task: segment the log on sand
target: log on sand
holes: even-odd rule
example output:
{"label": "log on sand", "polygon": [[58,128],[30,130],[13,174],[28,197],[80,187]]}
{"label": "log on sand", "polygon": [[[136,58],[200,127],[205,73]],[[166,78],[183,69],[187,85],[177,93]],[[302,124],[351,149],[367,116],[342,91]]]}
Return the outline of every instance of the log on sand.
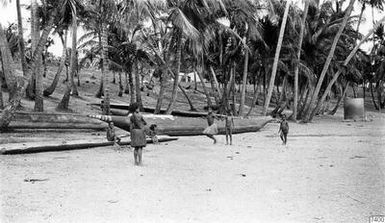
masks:
{"label": "log on sand", "polygon": [[[107,146],[111,146],[115,143],[107,141],[104,139],[98,139],[92,138],[94,139],[82,140],[77,140],[60,142],[56,141],[45,142],[15,143],[4,144],[0,146],[0,154],[6,155],[9,154],[22,154],[29,153],[48,152],[57,151],[72,150],[85,149],[97,147]],[[166,142],[171,141],[179,139],[175,137],[159,137],[159,142]],[[119,145],[130,145],[130,141],[126,142],[120,142]],[[151,139],[147,139],[147,143],[153,143]]]}

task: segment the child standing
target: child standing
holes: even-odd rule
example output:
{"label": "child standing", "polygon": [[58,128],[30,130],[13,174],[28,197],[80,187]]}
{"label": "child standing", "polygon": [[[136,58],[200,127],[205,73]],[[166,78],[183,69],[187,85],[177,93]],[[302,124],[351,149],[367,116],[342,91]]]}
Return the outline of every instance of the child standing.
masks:
{"label": "child standing", "polygon": [[230,145],[232,145],[232,133],[234,126],[234,121],[233,116],[231,112],[228,112],[228,113],[225,118],[225,127],[226,141],[226,145],[228,145],[228,139],[230,139]]}
{"label": "child standing", "polygon": [[278,132],[278,135],[280,132],[280,137],[283,142],[284,145],[286,145],[287,141],[287,135],[289,131],[289,127],[288,123],[286,119],[286,115],[284,113],[282,116],[282,120],[280,124],[280,128]]}
{"label": "child standing", "polygon": [[130,128],[131,146],[134,147],[134,155],[135,165],[141,165],[142,163],[142,151],[144,146],[145,148],[146,144],[146,137],[144,129],[145,125],[147,124],[142,116],[139,111],[139,107],[137,103],[135,103],[130,106],[130,111],[132,112],[132,116],[130,118],[131,125]]}
{"label": "child standing", "polygon": [[218,131],[217,126],[214,121],[215,118],[213,112],[211,111],[210,110],[207,116],[208,127],[203,131],[203,135],[204,134],[208,137],[212,139],[213,139],[214,143],[215,145],[217,141],[214,135],[218,134]]}

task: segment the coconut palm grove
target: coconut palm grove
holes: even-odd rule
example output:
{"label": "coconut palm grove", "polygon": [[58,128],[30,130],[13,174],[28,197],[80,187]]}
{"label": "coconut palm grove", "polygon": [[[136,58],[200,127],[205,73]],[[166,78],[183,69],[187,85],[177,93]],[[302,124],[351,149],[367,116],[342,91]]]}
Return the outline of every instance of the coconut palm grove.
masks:
{"label": "coconut palm grove", "polygon": [[[131,0],[0,0],[0,10],[14,6],[15,22],[0,22],[0,129],[1,173],[5,180],[1,190],[0,222],[11,222],[383,222],[385,211],[384,163],[385,55],[384,0]],[[133,132],[144,116],[145,126],[153,125],[143,146],[138,144]],[[350,102],[358,116],[350,118]],[[234,128],[228,145],[229,128]],[[218,129],[207,131],[214,123]],[[135,158],[135,166],[132,161],[132,151]],[[88,193],[79,193],[84,187]]]}

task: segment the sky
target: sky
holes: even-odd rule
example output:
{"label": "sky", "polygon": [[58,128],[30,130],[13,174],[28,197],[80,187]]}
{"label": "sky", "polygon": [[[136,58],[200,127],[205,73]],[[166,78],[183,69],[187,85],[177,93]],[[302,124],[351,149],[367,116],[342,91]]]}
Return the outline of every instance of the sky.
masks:
{"label": "sky", "polygon": [[[6,5],[0,5],[0,24],[7,27],[9,23],[17,23],[16,1],[4,0],[8,3]],[[27,22],[30,16],[30,11],[24,8],[30,4],[30,0],[20,0],[22,7],[22,12],[24,34],[24,38],[27,39],[29,32],[30,28],[30,24]],[[370,7],[366,7],[366,9],[363,16],[365,20],[361,23],[360,28],[360,32],[365,35],[366,35],[368,31],[372,28],[372,11]],[[57,35],[54,39],[55,44],[50,47],[49,50],[51,52],[56,56],[61,56],[62,48],[62,44]],[[377,11],[379,10],[374,10],[374,14],[375,20],[378,20],[384,16],[385,16],[385,12]],[[356,1],[354,10],[353,15],[359,15],[361,9],[361,5]],[[367,51],[371,48],[371,43],[366,43],[361,48]],[[77,34],[78,38],[85,32],[81,30]],[[293,0],[298,4],[303,0]],[[67,46],[70,46],[71,41],[68,41]],[[69,33],[68,40],[71,38],[71,33]],[[347,5],[348,1],[345,1],[345,5]]]}

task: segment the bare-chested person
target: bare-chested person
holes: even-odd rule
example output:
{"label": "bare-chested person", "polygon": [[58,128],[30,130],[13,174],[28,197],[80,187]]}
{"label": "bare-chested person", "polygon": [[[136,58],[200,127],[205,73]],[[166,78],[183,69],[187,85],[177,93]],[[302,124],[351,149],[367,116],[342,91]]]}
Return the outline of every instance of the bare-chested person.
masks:
{"label": "bare-chested person", "polygon": [[203,135],[204,134],[208,137],[212,139],[213,139],[214,143],[215,145],[217,141],[214,135],[218,134],[218,131],[217,126],[214,121],[215,119],[215,117],[212,111],[209,111],[208,115],[207,116],[208,127],[203,131]]}
{"label": "bare-chested person", "polygon": [[280,137],[283,142],[284,145],[286,145],[287,141],[287,136],[289,131],[289,127],[288,123],[286,119],[286,115],[284,114],[283,113],[281,122],[280,124],[280,128],[278,132],[279,135],[280,133]]}

